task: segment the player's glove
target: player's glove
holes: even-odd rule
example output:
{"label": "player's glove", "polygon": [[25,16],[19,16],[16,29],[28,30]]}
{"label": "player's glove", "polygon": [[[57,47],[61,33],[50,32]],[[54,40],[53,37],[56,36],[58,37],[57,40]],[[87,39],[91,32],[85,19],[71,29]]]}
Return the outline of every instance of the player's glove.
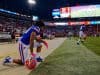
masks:
{"label": "player's glove", "polygon": [[36,59],[34,58],[36,58],[36,54],[32,53],[30,54],[30,58]]}

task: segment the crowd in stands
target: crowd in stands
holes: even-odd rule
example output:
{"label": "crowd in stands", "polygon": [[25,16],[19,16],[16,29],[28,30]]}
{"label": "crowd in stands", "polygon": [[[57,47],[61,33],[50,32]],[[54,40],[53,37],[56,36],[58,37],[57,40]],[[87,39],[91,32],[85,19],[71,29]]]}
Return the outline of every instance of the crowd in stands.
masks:
{"label": "crowd in stands", "polygon": [[[9,18],[10,17],[0,16],[0,34],[2,34],[3,32],[4,34],[6,33],[7,34],[7,33],[10,34],[12,39],[16,38],[22,35],[31,24],[31,22],[30,21],[22,20],[21,19],[16,19],[16,18]],[[4,32],[6,32],[4,33]]]}
{"label": "crowd in stands", "polygon": [[0,31],[3,32],[11,32],[15,30],[19,32],[19,30],[22,31],[28,26],[30,25],[30,22],[28,21],[16,19],[12,18],[8,18],[3,16],[0,16]]}
{"label": "crowd in stands", "polygon": [[[19,37],[25,32],[28,27],[32,25],[31,21],[24,20],[20,19],[13,18],[2,16],[0,16],[0,33],[3,32],[8,32],[11,36],[12,39],[18,38]],[[69,35],[70,34],[73,36],[77,36],[79,31],[80,26],[78,25],[74,26],[47,26],[47,27],[43,34],[42,33],[43,38],[53,39],[55,37],[65,37]],[[97,26],[97,25],[92,26],[94,25],[89,25],[87,26],[86,27],[86,32],[85,33],[90,36],[100,36],[100,25]]]}

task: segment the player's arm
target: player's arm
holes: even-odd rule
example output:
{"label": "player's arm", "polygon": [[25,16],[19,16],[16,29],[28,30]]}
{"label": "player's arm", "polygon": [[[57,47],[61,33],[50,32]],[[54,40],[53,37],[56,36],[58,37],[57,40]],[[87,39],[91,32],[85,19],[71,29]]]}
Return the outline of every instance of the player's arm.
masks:
{"label": "player's arm", "polygon": [[36,39],[37,41],[43,43],[48,49],[48,43],[45,41],[40,37],[36,37]]}
{"label": "player's arm", "polygon": [[34,42],[36,34],[35,32],[34,32],[32,32],[30,38],[30,52],[32,55],[33,51]]}

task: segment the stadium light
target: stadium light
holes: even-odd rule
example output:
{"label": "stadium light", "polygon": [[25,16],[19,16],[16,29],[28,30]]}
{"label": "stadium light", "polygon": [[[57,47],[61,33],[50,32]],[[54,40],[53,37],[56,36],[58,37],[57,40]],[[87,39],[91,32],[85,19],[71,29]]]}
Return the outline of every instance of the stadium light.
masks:
{"label": "stadium light", "polygon": [[36,1],[34,0],[28,0],[28,3],[31,4],[36,4]]}

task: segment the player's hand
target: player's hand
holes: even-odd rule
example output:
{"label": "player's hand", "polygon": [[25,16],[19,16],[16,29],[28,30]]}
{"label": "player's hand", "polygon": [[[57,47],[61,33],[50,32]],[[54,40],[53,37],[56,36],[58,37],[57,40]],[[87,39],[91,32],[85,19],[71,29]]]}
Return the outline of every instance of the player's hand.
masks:
{"label": "player's hand", "polygon": [[33,58],[37,57],[35,56],[37,55],[33,53],[32,52],[30,57]]}

